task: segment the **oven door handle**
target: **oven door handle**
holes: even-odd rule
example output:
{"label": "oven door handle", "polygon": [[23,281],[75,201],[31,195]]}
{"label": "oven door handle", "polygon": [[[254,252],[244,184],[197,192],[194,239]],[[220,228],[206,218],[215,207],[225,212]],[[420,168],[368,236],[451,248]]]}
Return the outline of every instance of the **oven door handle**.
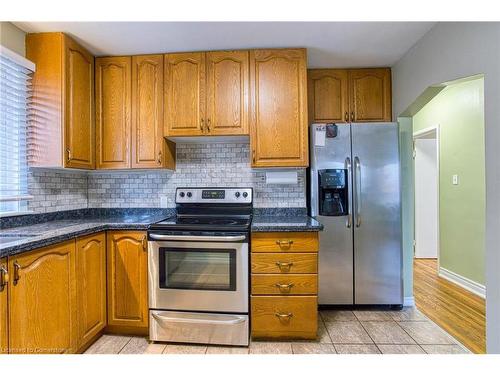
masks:
{"label": "oven door handle", "polygon": [[150,238],[154,240],[160,240],[183,241],[189,241],[212,242],[235,242],[242,241],[246,239],[246,235],[230,236],[199,236],[177,235],[165,235],[150,233]]}
{"label": "oven door handle", "polygon": [[178,318],[163,316],[159,314],[153,313],[152,315],[160,324],[163,322],[168,323],[166,322],[175,323],[185,323],[208,324],[234,325],[244,322],[247,319],[243,317],[237,317],[234,319],[227,319],[223,318],[210,320],[212,319],[194,318]]}

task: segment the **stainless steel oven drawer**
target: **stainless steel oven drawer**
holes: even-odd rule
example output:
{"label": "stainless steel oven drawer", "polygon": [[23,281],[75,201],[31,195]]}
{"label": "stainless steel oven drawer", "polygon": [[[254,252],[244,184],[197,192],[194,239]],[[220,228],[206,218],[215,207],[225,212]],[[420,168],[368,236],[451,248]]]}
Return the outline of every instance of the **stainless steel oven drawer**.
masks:
{"label": "stainless steel oven drawer", "polygon": [[150,310],[150,340],[159,341],[196,343],[227,345],[249,346],[249,322],[248,315],[238,315],[228,314],[206,313],[179,312],[155,310]]}

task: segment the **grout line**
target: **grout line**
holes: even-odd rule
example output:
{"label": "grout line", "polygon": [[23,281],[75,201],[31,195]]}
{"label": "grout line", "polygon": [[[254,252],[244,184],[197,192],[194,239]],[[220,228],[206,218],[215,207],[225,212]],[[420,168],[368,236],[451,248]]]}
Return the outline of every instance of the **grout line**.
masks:
{"label": "grout line", "polygon": [[119,349],[118,353],[115,354],[120,354],[123,350],[130,342],[132,339],[132,337],[129,337],[129,340],[123,345],[121,349]]}

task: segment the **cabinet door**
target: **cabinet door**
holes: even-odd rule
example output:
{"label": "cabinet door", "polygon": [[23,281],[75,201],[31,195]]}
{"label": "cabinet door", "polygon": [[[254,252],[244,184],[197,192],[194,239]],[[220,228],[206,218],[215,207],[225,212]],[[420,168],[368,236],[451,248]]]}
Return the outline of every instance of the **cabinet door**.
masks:
{"label": "cabinet door", "polygon": [[3,257],[0,261],[0,354],[8,354],[8,306],[7,302],[8,298],[8,279],[9,275],[7,271],[7,259]]}
{"label": "cabinet door", "polygon": [[70,38],[66,36],[64,38],[64,64],[65,94],[64,121],[65,125],[64,150],[65,154],[64,161],[64,166],[72,168],[91,169],[95,169],[95,135],[94,112],[93,104],[94,102],[94,57]]}
{"label": "cabinet door", "polygon": [[307,103],[306,49],[279,49],[277,50],[255,50],[250,52],[251,114],[251,127],[252,167],[308,167]]}
{"label": "cabinet door", "polygon": [[206,127],[208,135],[237,135],[248,134],[248,102],[249,80],[249,55],[248,51],[222,51],[220,52],[207,52],[206,56],[207,72],[207,110]]}
{"label": "cabinet door", "polygon": [[349,117],[348,75],[347,70],[327,69],[314,69],[308,71],[308,89],[309,123],[330,123],[349,122]]}
{"label": "cabinet door", "polygon": [[162,167],[163,125],[163,55],[148,55],[144,56],[132,56],[132,168],[157,168]]}
{"label": "cabinet door", "polygon": [[145,232],[125,231],[114,231],[107,233],[108,293],[108,325],[113,326],[136,327],[148,327],[148,297],[147,270],[147,240]]}
{"label": "cabinet door", "polygon": [[96,117],[97,169],[117,169],[130,167],[130,141],[131,119],[131,57],[108,57],[96,59]]}
{"label": "cabinet door", "polygon": [[172,136],[180,136],[201,135],[205,128],[205,53],[176,53],[176,54],[165,54],[165,135]]}
{"label": "cabinet door", "polygon": [[392,116],[391,91],[391,71],[387,68],[379,69],[355,69],[349,71],[350,102],[351,122],[376,122],[391,121]]}
{"label": "cabinet door", "polygon": [[105,233],[83,237],[76,240],[77,262],[77,291],[79,330],[79,338],[78,343],[79,349],[83,347],[93,339],[106,325],[106,244]]}
{"label": "cabinet door", "polygon": [[9,258],[9,270],[11,270],[11,279],[9,289],[9,349],[11,353],[71,353],[76,351],[77,332],[78,326],[76,314],[75,240]]}

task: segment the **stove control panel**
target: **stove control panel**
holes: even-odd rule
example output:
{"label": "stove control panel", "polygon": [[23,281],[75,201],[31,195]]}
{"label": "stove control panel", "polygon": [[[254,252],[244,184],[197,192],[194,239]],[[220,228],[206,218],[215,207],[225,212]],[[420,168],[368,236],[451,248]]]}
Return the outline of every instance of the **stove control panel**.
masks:
{"label": "stove control panel", "polygon": [[252,203],[253,196],[253,192],[252,188],[176,188],[176,203],[246,203],[244,204]]}

